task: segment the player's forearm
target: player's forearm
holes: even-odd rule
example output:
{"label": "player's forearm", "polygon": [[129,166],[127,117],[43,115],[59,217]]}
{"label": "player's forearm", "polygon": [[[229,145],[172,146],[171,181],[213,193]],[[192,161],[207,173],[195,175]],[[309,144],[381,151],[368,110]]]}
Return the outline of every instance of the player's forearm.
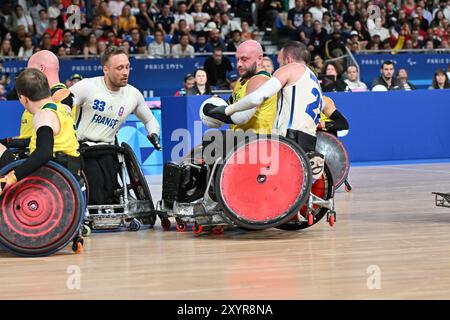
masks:
{"label": "player's forearm", "polygon": [[280,81],[276,77],[272,77],[271,79],[267,81],[263,84],[255,91],[239,100],[239,101],[227,107],[225,111],[226,115],[231,115],[235,113],[235,112],[247,110],[257,107],[272,96],[276,94],[281,90],[282,86]]}

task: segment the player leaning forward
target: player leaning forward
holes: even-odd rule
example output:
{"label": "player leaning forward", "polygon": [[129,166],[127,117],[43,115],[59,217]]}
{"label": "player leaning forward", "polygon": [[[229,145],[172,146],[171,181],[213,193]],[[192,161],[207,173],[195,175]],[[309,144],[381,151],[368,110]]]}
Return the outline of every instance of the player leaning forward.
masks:
{"label": "player leaning forward", "polygon": [[298,143],[311,159],[314,178],[319,178],[323,170],[323,156],[315,152],[316,142],[316,128],[319,121],[322,108],[322,92],[315,74],[306,66],[310,59],[310,54],[305,45],[299,42],[292,41],[285,44],[279,52],[278,59],[280,67],[271,78],[254,91],[236,102],[226,107],[216,107],[207,115],[219,119],[223,119],[223,114],[230,116],[236,113],[254,109],[273,95],[278,94],[277,111],[272,133],[282,135],[292,139]]}
{"label": "player leaning forward", "polygon": [[[82,145],[115,144],[116,135],[121,125],[132,112],[144,123],[150,140],[156,149],[160,150],[159,137],[159,124],[146,104],[143,96],[138,89],[128,84],[130,65],[127,53],[121,47],[108,47],[101,59],[104,75],[97,77],[84,79],[72,86],[71,91],[75,94],[74,103],[77,107],[77,112],[75,118],[78,139]],[[90,188],[91,204],[108,204],[113,203],[114,191],[117,187],[117,174],[119,167],[117,155],[113,154],[100,153],[94,157],[85,157],[85,169]]]}

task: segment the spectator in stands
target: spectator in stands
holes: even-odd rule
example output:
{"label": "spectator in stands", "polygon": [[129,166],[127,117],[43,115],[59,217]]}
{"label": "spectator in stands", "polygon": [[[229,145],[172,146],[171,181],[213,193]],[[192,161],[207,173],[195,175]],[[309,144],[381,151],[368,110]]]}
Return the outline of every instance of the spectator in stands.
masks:
{"label": "spectator in stands", "polygon": [[90,33],[89,36],[88,41],[85,45],[83,49],[83,53],[85,57],[86,58],[91,55],[98,55],[97,42],[97,38],[96,38],[94,33]]}
{"label": "spectator in stands", "polygon": [[384,91],[397,90],[401,90],[401,86],[397,79],[394,76],[395,72],[394,65],[392,61],[387,60],[382,63],[381,69],[380,67],[381,76],[375,79],[372,83],[372,91]]}
{"label": "spectator in stands", "polygon": [[287,27],[289,31],[289,35],[292,40],[297,40],[300,30],[300,28],[303,23],[303,17],[304,15],[307,11],[304,4],[304,0],[295,0],[295,7],[289,10],[288,13],[287,23]]}
{"label": "spectator in stands", "polygon": [[58,46],[56,50],[56,54],[59,59],[67,59],[66,51],[65,50],[63,46]]}
{"label": "spectator in stands", "polygon": [[346,47],[340,31],[335,30],[331,36],[331,38],[325,42],[324,49],[324,53],[325,59],[331,59],[344,56],[346,52]]}
{"label": "spectator in stands", "polygon": [[102,27],[105,26],[111,26],[112,24],[111,17],[113,16],[110,11],[107,3],[103,1],[100,4],[98,12],[99,12],[98,17],[99,15],[100,24]]}
{"label": "spectator in stands", "polygon": [[212,94],[211,88],[209,83],[208,82],[208,77],[207,72],[203,69],[197,69],[194,74],[195,80],[195,84],[192,88],[188,88],[187,95],[208,95]]}
{"label": "spectator in stands", "polygon": [[97,45],[98,55],[102,55],[106,50],[107,49],[107,45],[105,41],[98,41]]}
{"label": "spectator in stands", "polygon": [[227,51],[232,52],[236,52],[238,47],[243,41],[242,37],[241,36],[241,31],[237,30],[234,30],[232,33],[232,37],[231,41],[228,45],[227,47]]}
{"label": "spectator in stands", "polygon": [[194,87],[195,85],[195,79],[194,75],[189,73],[184,78],[184,83],[183,88],[182,88],[173,95],[178,96],[184,96],[187,94],[188,90]]}
{"label": "spectator in stands", "polygon": [[320,21],[316,20],[314,23],[314,30],[310,36],[310,40],[308,44],[308,49],[311,53],[312,55],[317,54],[323,54],[323,52],[324,46],[328,38],[328,36],[327,32],[323,29]]}
{"label": "spectator in stands", "polygon": [[251,40],[252,38],[252,33],[251,33],[249,25],[247,21],[242,21],[241,24],[241,35],[242,41]]}
{"label": "spectator in stands", "polygon": [[48,21],[46,10],[42,9],[39,11],[39,15],[38,17],[35,21],[36,33],[38,37],[42,37],[42,36],[49,25],[49,19]]}
{"label": "spectator in stands", "polygon": [[32,37],[30,36],[26,36],[25,38],[24,45],[21,47],[20,48],[18,54],[18,58],[22,60],[26,60],[34,53],[35,49],[32,42]]}
{"label": "spectator in stands", "polygon": [[324,86],[322,86],[323,91],[326,92],[331,92],[348,91],[347,85],[341,78],[341,73],[337,63],[332,62],[328,62],[325,66],[325,75],[334,77],[334,81]]}
{"label": "spectator in stands", "polygon": [[130,32],[131,36],[131,40],[128,42],[130,46],[129,54],[142,54],[146,53],[147,45],[145,41],[141,37],[141,35],[138,28],[132,28]]}
{"label": "spectator in stands", "polygon": [[123,39],[120,46],[124,49],[124,50],[128,55],[130,52],[130,45],[128,41],[124,40]]}
{"label": "spectator in stands", "polygon": [[11,43],[9,39],[3,39],[0,50],[0,59],[3,59],[8,57],[11,58],[15,56],[15,54],[12,48]]}
{"label": "spectator in stands", "polygon": [[276,20],[279,15],[279,13],[283,11],[284,9],[283,1],[275,0],[266,0],[264,3],[264,9],[265,13],[264,20],[266,29],[267,28],[274,29]]}
{"label": "spectator in stands", "polygon": [[175,24],[178,24],[180,20],[182,20],[186,21],[187,26],[189,30],[190,31],[195,29],[195,25],[193,16],[191,14],[187,13],[187,7],[186,2],[182,1],[181,1],[179,2],[178,3],[178,11],[174,16],[175,20]]}
{"label": "spectator in stands", "polygon": [[313,63],[312,68],[314,72],[318,75],[320,75],[323,73],[324,67],[324,61],[320,54],[316,54],[313,58]]}
{"label": "spectator in stands", "polygon": [[45,11],[45,8],[41,5],[40,0],[32,0],[31,3],[31,5],[29,9],[29,12],[33,22],[36,24],[36,23],[39,19],[41,9]]}
{"label": "spectator in stands", "polygon": [[151,16],[148,12],[148,8],[146,2],[139,2],[139,13],[135,16],[136,18],[136,22],[139,26],[142,31],[146,33],[154,29],[155,28],[155,24]]}
{"label": "spectator in stands", "polygon": [[121,0],[110,0],[108,3],[108,8],[111,15],[118,16],[122,13],[123,13],[123,8],[124,8],[126,4],[125,1]]}
{"label": "spectator in stands", "polygon": [[121,40],[116,37],[115,33],[111,30],[107,30],[106,33],[106,37],[107,45],[110,46],[119,46],[121,42]]}
{"label": "spectator in stands", "polygon": [[212,16],[218,12],[219,12],[219,8],[215,0],[206,0],[208,1],[204,2],[202,9],[202,11],[207,13],[211,16]]}
{"label": "spectator in stands", "polygon": [[328,33],[326,34],[331,34],[333,30],[333,28],[331,24],[331,16],[329,12],[325,12],[323,16],[322,23],[322,28]]}
{"label": "spectator in stands", "polygon": [[50,26],[45,31],[46,34],[47,32],[50,36],[50,42],[53,47],[56,47],[60,45],[62,41],[63,37],[63,33],[62,29],[58,28],[58,22],[56,18],[51,18],[50,21]]}
{"label": "spectator in stands", "polygon": [[430,28],[434,28],[439,27],[442,23],[442,22],[445,18],[444,12],[441,10],[437,10],[434,16],[434,18],[430,24]]}
{"label": "spectator in stands", "polygon": [[12,34],[11,41],[11,45],[13,50],[16,56],[18,54],[20,47],[24,45],[25,38],[27,34],[25,31],[25,27],[21,25],[20,24],[17,28],[17,32]]}
{"label": "spectator in stands", "polygon": [[405,12],[408,18],[410,18],[412,14],[416,8],[416,4],[414,0],[407,0],[403,3],[402,8]]}
{"label": "spectator in stands", "polygon": [[274,70],[274,67],[272,59],[269,57],[263,57],[262,66],[263,69],[270,74],[273,74]]}
{"label": "spectator in stands", "polygon": [[39,48],[41,50],[47,50],[51,51],[53,50],[53,46],[51,44],[51,38],[49,34],[48,33],[44,33],[42,38],[41,41]]}
{"label": "spectator in stands", "polygon": [[219,88],[219,89],[228,87],[226,77],[227,72],[233,71],[233,67],[229,59],[223,56],[223,51],[219,48],[215,48],[212,56],[206,59],[204,64],[204,68],[208,76],[209,82],[210,85]]}
{"label": "spectator in stands", "polygon": [[439,10],[441,10],[446,18],[449,20],[450,20],[450,5],[449,5],[447,0],[440,0],[439,3],[439,7],[434,10],[433,12],[433,16],[436,17],[436,12]]}
{"label": "spectator in stands", "polygon": [[222,14],[221,12],[221,27],[220,29],[222,38],[226,40],[230,38],[231,36],[233,31],[237,30],[241,31],[241,27],[240,24],[235,21],[231,20],[229,15],[227,12],[223,12]]}
{"label": "spectator in stands", "polygon": [[416,87],[412,83],[408,81],[408,74],[406,69],[402,68],[398,70],[397,77],[400,86],[403,90],[407,91],[416,90]]}
{"label": "spectator in stands", "polygon": [[148,47],[148,49],[150,57],[154,58],[158,58],[167,57],[170,53],[170,48],[169,44],[165,42],[164,35],[163,31],[159,30],[155,30],[154,36],[154,40]]}
{"label": "spectator in stands", "polygon": [[432,81],[432,85],[427,89],[449,89],[450,87],[449,79],[446,72],[442,69],[438,69],[435,73]]}
{"label": "spectator in stands", "polygon": [[314,30],[312,19],[312,15],[310,12],[306,12],[303,17],[304,20],[302,25],[300,26],[299,31],[299,35],[300,41],[304,43],[304,44],[308,44],[310,40],[311,35]]}
{"label": "spectator in stands", "polygon": [[413,29],[411,36],[412,46],[414,49],[419,49],[423,48],[424,44],[424,37],[419,34],[419,30],[416,28],[417,29]]}
{"label": "spectator in stands", "polygon": [[63,41],[61,45],[65,50],[66,51],[66,55],[77,55],[79,54],[79,50],[78,49],[74,43],[72,32],[69,30],[65,30],[63,33]]}
{"label": "spectator in stands", "polygon": [[198,32],[202,31],[206,24],[210,19],[210,17],[208,13],[204,12],[202,12],[202,2],[199,0],[194,3],[193,8],[194,6],[194,12],[191,13],[192,16],[194,20],[195,26],[195,31]]}
{"label": "spectator in stands", "polygon": [[367,85],[363,82],[358,80],[359,76],[359,72],[356,66],[354,65],[349,65],[347,68],[347,78],[348,79],[344,80],[347,86],[347,91],[357,92],[366,91],[368,90]]}
{"label": "spectator in stands", "polygon": [[171,45],[173,45],[179,43],[181,35],[187,35],[190,43],[195,43],[195,38],[190,32],[190,30],[185,20],[179,20],[177,29],[176,30],[171,40]]}
{"label": "spectator in stands", "polygon": [[122,8],[122,12],[118,19],[118,24],[119,28],[122,32],[127,33],[132,29],[137,27],[136,21],[136,17],[131,14],[131,7],[127,4]]}
{"label": "spectator in stands", "polygon": [[427,30],[429,26],[430,22],[424,17],[424,10],[422,6],[418,5],[415,10],[415,11],[412,15],[413,19],[419,22],[418,23],[418,24],[422,30]]}
{"label": "spectator in stands", "polygon": [[34,34],[33,20],[32,19],[29,15],[24,13],[24,11],[23,7],[19,4],[18,3],[15,7],[15,14],[13,15],[14,19],[13,25],[14,29],[18,29],[16,28],[21,25],[24,26],[26,34],[27,33]]}
{"label": "spectator in stands", "polygon": [[172,47],[171,53],[174,58],[178,58],[189,57],[193,58],[194,56],[195,51],[193,46],[189,44],[189,35],[185,34],[184,34],[180,36],[180,42]]}
{"label": "spectator in stands", "polygon": [[[223,51],[227,50],[226,49],[225,43],[221,37],[220,36],[220,32],[217,28],[213,28],[210,32],[209,30],[209,43],[215,50],[215,48],[219,48]],[[205,32],[206,31],[209,29],[205,28]]]}
{"label": "spectator in stands", "polygon": [[315,0],[314,2],[314,6],[312,6],[309,10],[309,11],[312,15],[312,20],[315,21],[315,20],[322,21],[323,15],[324,13],[328,11],[327,9],[322,6],[322,0]]}
{"label": "spectator in stands", "polygon": [[175,19],[173,15],[170,11],[170,5],[168,4],[164,4],[161,13],[157,16],[156,21],[156,28],[162,31],[166,34],[173,35],[175,31],[176,26],[175,25]]}
{"label": "spectator in stands", "polygon": [[361,48],[366,48],[370,42],[371,41],[371,37],[369,33],[361,23],[360,21],[355,21],[354,25],[354,29],[358,34],[358,40],[360,43]]}
{"label": "spectator in stands", "polygon": [[358,11],[357,13],[355,2],[353,1],[349,1],[348,4],[348,8],[347,12],[344,13],[343,16],[344,29],[348,30],[352,30],[356,21],[360,21],[362,19]]}
{"label": "spectator in stands", "polygon": [[207,42],[207,38],[205,32],[204,34],[203,32],[198,34],[195,45],[194,44],[194,49],[196,53],[212,53],[213,51],[213,49],[211,45]]}

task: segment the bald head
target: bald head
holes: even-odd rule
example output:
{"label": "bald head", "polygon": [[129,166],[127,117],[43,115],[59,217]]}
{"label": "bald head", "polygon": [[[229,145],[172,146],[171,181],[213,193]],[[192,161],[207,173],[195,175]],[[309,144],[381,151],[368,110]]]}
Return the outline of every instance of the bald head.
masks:
{"label": "bald head", "polygon": [[263,50],[261,46],[257,41],[253,40],[249,40],[245,41],[239,45],[237,51],[243,51],[250,52],[256,56],[263,56]]}
{"label": "bald head", "polygon": [[257,41],[253,40],[247,40],[240,44],[237,49],[236,53],[237,67],[239,75],[244,78],[249,78],[256,74],[262,68],[263,56],[263,51],[261,45]]}
{"label": "bald head", "polygon": [[33,54],[28,61],[27,68],[34,68],[39,70],[43,72],[47,77],[49,81],[51,86],[59,82],[59,75],[58,77],[59,69],[59,63],[58,59],[55,54],[50,51],[46,50],[42,50]]}

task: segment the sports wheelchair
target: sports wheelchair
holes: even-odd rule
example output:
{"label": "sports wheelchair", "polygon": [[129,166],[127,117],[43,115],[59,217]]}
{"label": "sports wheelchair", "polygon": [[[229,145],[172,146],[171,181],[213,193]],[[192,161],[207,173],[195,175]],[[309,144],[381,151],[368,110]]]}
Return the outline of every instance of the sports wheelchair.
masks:
{"label": "sports wheelchair", "polygon": [[[85,159],[89,157],[96,157],[100,154],[110,153],[117,154],[121,167],[119,175],[121,187],[115,191],[115,204],[93,205],[88,204],[83,229],[83,235],[88,236],[92,230],[102,230],[115,229],[124,227],[132,231],[137,231],[141,228],[142,224],[153,226],[156,220],[156,216],[151,193],[139,163],[132,149],[127,143],[123,142],[120,146],[103,144],[85,147],[80,147],[80,152]],[[89,190],[87,192],[89,198]],[[87,181],[90,178],[86,177]]]}
{"label": "sports wheelchair", "polygon": [[[81,235],[82,223],[86,207],[86,197],[77,179],[65,168],[55,162],[50,161],[32,174],[4,190],[0,198],[0,246],[17,255],[30,257],[47,256],[62,249],[72,242],[72,250],[77,253],[81,253],[83,246],[83,239]],[[0,175],[4,175],[18,166],[25,160],[18,160],[0,169]]]}
{"label": "sports wheelchair", "polygon": [[[322,176],[313,183],[310,162],[304,151],[292,140],[277,135],[256,135],[239,139],[232,148],[223,149],[227,142],[221,141],[212,143],[207,131],[203,139],[202,145],[197,147],[180,163],[167,163],[164,167],[162,200],[157,203],[157,211],[162,219],[162,227],[167,230],[171,227],[169,217],[174,217],[176,221],[176,229],[181,232],[185,231],[188,224],[193,224],[192,230],[196,235],[209,228],[214,234],[220,234],[228,227],[238,227],[250,230],[264,229],[274,227],[285,230],[296,230],[308,228],[316,223],[326,215],[328,223],[332,226],[336,220],[336,213],[334,209],[334,191],[333,178],[327,163]],[[214,155],[214,161],[205,161],[207,149],[212,146],[216,150],[222,150],[221,156]],[[215,130],[224,136],[227,132]]]}
{"label": "sports wheelchair", "polygon": [[320,153],[324,155],[327,160],[329,167],[334,179],[334,186],[336,190],[344,184],[347,192],[351,192],[352,187],[348,180],[350,165],[349,158],[345,149],[341,141],[335,136],[329,133],[322,131],[317,131],[317,141],[316,150]]}

